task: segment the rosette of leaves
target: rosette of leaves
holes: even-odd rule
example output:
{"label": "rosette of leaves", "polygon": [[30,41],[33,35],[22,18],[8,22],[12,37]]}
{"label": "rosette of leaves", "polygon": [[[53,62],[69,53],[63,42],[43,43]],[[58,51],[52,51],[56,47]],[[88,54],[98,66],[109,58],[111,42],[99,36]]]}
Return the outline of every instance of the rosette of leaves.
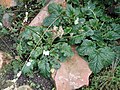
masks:
{"label": "rosette of leaves", "polygon": [[[119,29],[120,25],[115,23],[113,19],[110,20],[108,16],[103,11],[100,7],[101,6],[96,6],[96,3],[88,2],[84,4],[86,5],[78,6],[79,7],[72,5],[74,4],[67,4],[66,9],[61,6],[58,4],[52,3],[48,6],[48,10],[50,14],[49,16],[45,18],[44,22],[42,27],[26,27],[26,29],[21,35],[21,39],[18,45],[17,49],[21,57],[28,58],[29,54],[31,59],[36,62],[36,66],[33,69],[37,67],[41,74],[42,74],[46,77],[50,75],[50,69],[53,68],[58,69],[60,66],[59,62],[65,61],[67,57],[69,57],[73,56],[73,53],[70,45],[75,45],[77,46],[77,50],[80,56],[84,57],[89,63],[89,65],[91,69],[95,74],[99,72],[105,67],[109,65],[113,62],[116,57],[115,53],[111,47],[116,45],[115,43],[111,43],[120,38]],[[62,26],[64,33],[61,37],[57,37],[53,39],[54,33],[58,32],[57,31],[52,29],[55,26],[59,27]],[[50,51],[50,55],[47,56],[43,55],[43,50],[47,50]],[[51,29],[47,30],[48,26]],[[75,20],[77,20],[77,23],[75,23]]]}
{"label": "rosette of leaves", "polygon": [[[53,4],[50,4],[49,7],[50,16],[45,19],[45,22],[49,23],[53,21],[47,21],[49,17],[50,18],[54,13],[54,16],[59,17],[58,20],[54,25],[62,25],[64,28],[65,33],[63,37],[63,38],[67,40],[66,42],[70,44],[71,45],[78,45],[77,50],[80,56],[87,57],[87,59],[89,62],[90,67],[94,73],[98,73],[99,72],[105,67],[109,65],[114,61],[115,57],[115,53],[110,46],[112,46],[111,41],[116,40],[120,38],[119,30],[119,24],[113,24],[109,25],[109,22],[113,23],[111,22],[115,21],[113,20],[108,19],[108,20],[105,19],[110,17],[108,15],[107,17],[104,11],[105,10],[100,9],[100,6],[96,6],[96,3],[93,3],[89,1],[90,2],[85,3],[85,5],[80,7],[81,6],[76,7],[75,5],[74,7],[75,1],[72,7],[72,4],[67,4],[66,10],[59,6],[61,5]],[[74,21],[77,19],[75,18],[79,18],[78,23],[74,25]],[[53,9],[52,13],[51,14],[51,8],[52,9]],[[105,16],[104,20],[101,18]],[[42,24],[46,26],[46,23]],[[55,5],[57,5],[53,8],[52,8]]]}
{"label": "rosette of leaves", "polygon": [[[26,27],[25,31],[20,35],[21,39],[19,42],[18,47],[17,45],[17,50],[22,59],[31,60],[32,60],[32,62],[30,66],[25,65],[23,69],[22,70],[24,74],[32,73],[34,70],[38,70],[40,73],[41,74],[46,77],[50,77],[50,73],[51,73],[50,71],[52,68],[57,69],[60,67],[60,63],[58,62],[62,62],[66,60],[68,59],[66,58],[73,56],[73,51],[72,53],[71,47],[68,43],[56,41],[56,39],[54,43],[53,36],[52,37],[53,33],[51,30],[46,30],[46,28],[40,27]],[[49,51],[50,54],[48,55],[44,55],[43,52],[44,50]]]}

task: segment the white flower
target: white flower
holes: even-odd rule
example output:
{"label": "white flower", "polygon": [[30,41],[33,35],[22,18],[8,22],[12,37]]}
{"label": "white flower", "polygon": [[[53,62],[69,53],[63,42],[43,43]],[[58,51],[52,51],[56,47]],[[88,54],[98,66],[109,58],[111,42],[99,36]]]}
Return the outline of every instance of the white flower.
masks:
{"label": "white flower", "polygon": [[74,22],[75,25],[79,23],[79,18],[77,16],[77,18]]}
{"label": "white flower", "polygon": [[3,27],[3,25],[0,21],[0,27]]}
{"label": "white flower", "polygon": [[23,22],[27,22],[28,20],[28,12],[26,12],[25,15],[26,15],[23,21]]}
{"label": "white flower", "polygon": [[27,15],[25,16],[28,16],[28,12],[24,13]]}
{"label": "white flower", "polygon": [[17,72],[17,77],[20,77],[22,73],[22,72],[21,70],[18,74]]}
{"label": "white flower", "polygon": [[31,64],[31,62],[27,62],[26,66],[30,66]]}
{"label": "white flower", "polygon": [[75,33],[70,33],[71,38],[74,34]]}
{"label": "white flower", "polygon": [[43,50],[43,55],[49,55],[49,51],[47,51]]}

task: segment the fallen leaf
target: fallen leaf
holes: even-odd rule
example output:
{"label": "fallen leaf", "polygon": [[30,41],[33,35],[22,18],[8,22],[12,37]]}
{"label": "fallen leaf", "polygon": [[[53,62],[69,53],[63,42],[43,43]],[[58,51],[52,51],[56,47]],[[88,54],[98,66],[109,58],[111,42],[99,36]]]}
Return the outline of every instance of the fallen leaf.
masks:
{"label": "fallen leaf", "polygon": [[79,88],[85,85],[88,86],[89,84],[89,77],[92,72],[89,67],[87,62],[79,56],[76,50],[75,51],[75,47],[72,47],[74,54],[75,55],[65,62],[61,63],[61,65],[60,69],[58,69],[54,74],[53,72],[52,76],[55,81],[56,86],[56,90],[74,90]]}
{"label": "fallen leaf", "polygon": [[53,39],[56,39],[58,37],[62,38],[63,34],[64,34],[64,30],[63,30],[62,26],[57,27],[55,26],[54,26],[52,31],[53,33]]}
{"label": "fallen leaf", "polygon": [[61,3],[65,2],[65,0],[52,0],[44,7],[43,7],[36,17],[33,19],[29,25],[30,26],[41,26],[43,22],[44,19],[48,16],[49,16],[48,10],[48,6],[49,4],[54,2],[59,4],[63,4]]}
{"label": "fallen leaf", "polygon": [[5,8],[9,8],[15,6],[16,6],[17,2],[16,4],[16,0],[0,0],[0,5],[4,6]]}

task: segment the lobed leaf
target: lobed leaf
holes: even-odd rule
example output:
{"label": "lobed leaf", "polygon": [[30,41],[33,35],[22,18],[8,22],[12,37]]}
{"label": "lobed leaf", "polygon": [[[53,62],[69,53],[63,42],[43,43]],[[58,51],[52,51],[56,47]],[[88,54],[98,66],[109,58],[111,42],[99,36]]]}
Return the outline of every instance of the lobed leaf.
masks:
{"label": "lobed leaf", "polygon": [[108,47],[103,47],[105,48],[100,48],[97,50],[95,50],[89,54],[89,60],[91,60],[89,64],[90,66],[90,67],[95,74],[99,72],[100,72],[100,71],[102,68],[107,66],[111,64],[115,57],[115,53]]}
{"label": "lobed leaf", "polygon": [[60,5],[54,3],[50,3],[52,4],[49,4],[48,8],[48,12],[51,14],[61,15],[60,14],[62,13],[63,9]]}
{"label": "lobed leaf", "polygon": [[[44,19],[43,24],[44,26],[50,26],[53,23],[53,25],[59,25],[59,22],[60,22],[59,19],[57,19],[58,18],[58,15],[55,14],[52,14]],[[57,19],[57,20],[56,20]],[[54,23],[53,22],[54,22]]]}
{"label": "lobed leaf", "polygon": [[84,56],[85,55],[89,55],[96,49],[96,45],[94,44],[95,43],[90,40],[85,39],[81,45],[77,47],[77,50],[79,54],[80,55]]}

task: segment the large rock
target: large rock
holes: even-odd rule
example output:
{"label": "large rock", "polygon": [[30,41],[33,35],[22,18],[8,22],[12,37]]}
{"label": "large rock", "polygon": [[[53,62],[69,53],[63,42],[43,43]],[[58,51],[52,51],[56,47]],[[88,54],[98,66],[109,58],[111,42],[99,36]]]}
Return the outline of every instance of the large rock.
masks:
{"label": "large rock", "polygon": [[75,47],[73,47],[74,55],[73,57],[69,58],[69,60],[65,61],[67,62],[61,63],[61,65],[60,69],[59,69],[52,75],[54,80],[55,80],[56,88],[58,90],[72,90],[77,89],[85,85],[88,86],[89,84],[89,77],[92,72],[89,68],[88,63],[78,55],[76,49],[75,51]]}
{"label": "large rock", "polygon": [[39,13],[37,15],[31,22],[29,25],[30,26],[41,26],[43,22],[44,19],[48,16],[49,16],[48,10],[48,6],[49,4],[54,2],[55,3],[61,4],[65,2],[65,0],[50,0],[48,4],[44,7],[43,7]]}

